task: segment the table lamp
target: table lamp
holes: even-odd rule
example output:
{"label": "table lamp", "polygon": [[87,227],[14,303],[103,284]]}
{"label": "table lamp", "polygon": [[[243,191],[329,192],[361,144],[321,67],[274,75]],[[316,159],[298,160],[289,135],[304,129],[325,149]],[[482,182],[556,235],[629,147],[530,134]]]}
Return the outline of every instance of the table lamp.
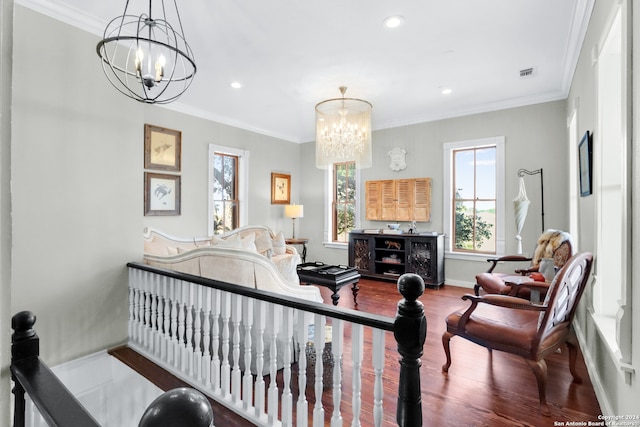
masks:
{"label": "table lamp", "polygon": [[294,205],[286,205],[285,208],[285,217],[293,219],[292,220],[293,229],[292,238],[295,239],[295,219],[298,218],[302,218],[303,216],[303,205],[298,205],[292,204]]}

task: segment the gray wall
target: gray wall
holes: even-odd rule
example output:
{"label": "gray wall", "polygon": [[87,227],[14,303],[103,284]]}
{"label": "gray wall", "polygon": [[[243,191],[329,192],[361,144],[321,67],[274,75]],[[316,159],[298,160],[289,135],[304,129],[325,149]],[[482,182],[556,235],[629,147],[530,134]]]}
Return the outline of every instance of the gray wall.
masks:
{"label": "gray wall", "polygon": [[[98,37],[16,5],[13,68],[13,110],[11,167],[13,238],[11,284],[3,281],[3,289],[11,289],[11,314],[28,308],[38,316],[37,330],[41,337],[41,355],[52,365],[125,342],[128,306],[126,262],[142,258],[142,233],[145,226],[157,227],[174,235],[207,235],[207,152],[210,143],[250,150],[249,223],[267,225],[276,230],[291,226],[283,217],[283,206],[270,204],[270,171],[292,174],[292,197],[296,199],[301,185],[298,167],[299,145],[175,112],[165,108],[145,105],[126,98],[109,85],[104,76],[95,49]],[[143,131],[145,122],[182,131],[182,215],[173,217],[143,217]],[[48,37],[34,39],[35,31]]]}
{"label": "gray wall", "polygon": [[[567,229],[568,225],[568,188],[564,183],[568,181],[566,135],[565,100],[542,104],[377,131],[372,134],[373,154],[373,168],[361,170],[361,182],[370,180],[419,177],[432,177],[432,201],[431,222],[417,224],[420,231],[443,231],[443,143],[497,136],[506,136],[506,235],[507,253],[516,253],[516,231],[512,213],[511,200],[517,196],[519,187],[518,169],[536,170],[542,168],[544,172],[545,228]],[[319,214],[313,215],[305,214],[299,234],[311,237],[308,259],[343,263],[347,264],[347,250],[326,248],[322,244],[324,218]],[[301,159],[305,188],[301,202],[312,207],[311,212],[321,212],[324,177],[324,171],[314,168],[314,143],[308,143],[303,146]],[[540,189],[540,174],[524,178],[531,203],[527,219],[522,233],[524,250],[531,252],[542,229]],[[479,257],[476,262],[447,259],[445,265],[446,283],[472,287],[474,275],[486,268],[486,257]],[[407,168],[399,172],[392,171],[389,167],[390,160],[387,154],[392,147],[403,147],[407,152]],[[363,208],[360,216],[363,228],[384,228],[385,222],[365,221]]]}

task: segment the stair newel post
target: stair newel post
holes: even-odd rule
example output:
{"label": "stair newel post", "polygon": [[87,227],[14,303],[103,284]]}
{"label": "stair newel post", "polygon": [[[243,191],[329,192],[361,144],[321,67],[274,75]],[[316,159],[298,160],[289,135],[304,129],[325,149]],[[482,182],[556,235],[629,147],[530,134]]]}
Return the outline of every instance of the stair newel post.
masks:
{"label": "stair newel post", "polygon": [[[16,314],[12,317],[12,328],[15,332],[12,334],[11,359],[11,364],[25,359],[32,358],[37,359],[39,356],[39,339],[33,327],[36,321],[36,316],[32,313],[28,311],[23,311]],[[12,372],[12,379],[15,385],[11,392],[15,395],[14,402],[14,427],[25,427],[25,391],[21,384],[15,378]]]}
{"label": "stair newel post", "polygon": [[400,427],[421,426],[422,420],[420,374],[421,358],[423,351],[423,346],[426,338],[427,324],[422,303],[416,300],[423,294],[425,287],[423,279],[416,274],[408,273],[402,275],[398,280],[397,284],[398,290],[404,298],[398,303],[396,319],[394,323],[394,336],[397,342],[399,352],[401,356],[398,398],[396,421]]}

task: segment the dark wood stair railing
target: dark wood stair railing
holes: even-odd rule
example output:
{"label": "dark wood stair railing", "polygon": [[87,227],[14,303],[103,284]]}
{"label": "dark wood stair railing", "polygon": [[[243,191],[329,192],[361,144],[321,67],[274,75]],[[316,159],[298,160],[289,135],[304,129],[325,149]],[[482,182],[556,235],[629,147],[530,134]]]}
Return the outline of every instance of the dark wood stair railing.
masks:
{"label": "dark wood stair railing", "polygon": [[33,327],[36,321],[36,316],[28,311],[22,311],[12,316],[12,328],[11,367],[12,379],[15,385],[12,391],[15,396],[14,427],[25,427],[25,391],[29,396],[48,425],[52,427],[61,426],[93,427],[100,426],[97,422],[50,369],[39,357],[39,338]]}
{"label": "dark wood stair railing", "polygon": [[[22,311],[12,316],[12,324],[11,371],[14,387],[12,391],[15,396],[14,403],[14,427],[25,427],[25,393],[30,397],[49,427],[99,427],[101,426],[73,395],[71,392],[39,357],[39,338],[33,327],[37,318],[32,312]],[[213,423],[213,412],[207,399],[199,392],[190,388],[178,388],[164,393],[151,403],[140,420],[140,427],[167,427],[180,426],[186,420],[191,427],[210,427]]]}

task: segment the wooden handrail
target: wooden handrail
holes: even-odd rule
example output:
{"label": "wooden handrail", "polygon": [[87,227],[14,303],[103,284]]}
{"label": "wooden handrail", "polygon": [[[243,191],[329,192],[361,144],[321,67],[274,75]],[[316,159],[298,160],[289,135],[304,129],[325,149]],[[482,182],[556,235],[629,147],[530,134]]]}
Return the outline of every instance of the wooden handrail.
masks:
{"label": "wooden handrail", "polygon": [[340,308],[325,304],[310,301],[294,297],[280,295],[272,292],[260,290],[207,278],[135,262],[130,262],[126,266],[133,268],[177,279],[228,292],[253,298],[259,300],[301,310],[371,327],[388,331],[393,331],[394,319],[390,317],[344,308]]}
{"label": "wooden handrail", "polygon": [[29,396],[48,425],[52,427],[61,426],[98,427],[99,423],[90,415],[82,405],[39,357],[39,339],[33,327],[37,318],[32,312],[22,311],[12,317],[12,327],[14,331],[12,335],[12,348],[11,371],[15,385],[12,391],[15,396],[14,427],[25,427],[25,391]]}

